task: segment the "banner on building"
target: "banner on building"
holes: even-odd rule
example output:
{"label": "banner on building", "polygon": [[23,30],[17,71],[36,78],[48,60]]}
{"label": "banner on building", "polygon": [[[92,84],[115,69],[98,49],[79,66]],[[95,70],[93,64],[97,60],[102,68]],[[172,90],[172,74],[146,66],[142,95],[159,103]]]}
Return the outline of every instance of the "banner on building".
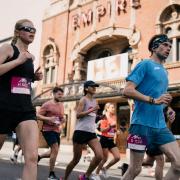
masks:
{"label": "banner on building", "polygon": [[88,65],[87,80],[100,81],[104,81],[117,80],[123,78],[125,78],[128,74],[128,53],[122,53],[124,54],[120,54],[113,56],[111,56],[99,59],[88,61]]}

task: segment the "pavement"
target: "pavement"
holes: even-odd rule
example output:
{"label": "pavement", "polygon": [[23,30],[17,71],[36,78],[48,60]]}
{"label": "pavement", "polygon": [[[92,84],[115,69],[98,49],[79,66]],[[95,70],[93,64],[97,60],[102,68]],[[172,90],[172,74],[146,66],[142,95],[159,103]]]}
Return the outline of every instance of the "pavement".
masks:
{"label": "pavement", "polygon": [[[57,159],[56,163],[56,167],[58,168],[65,169],[67,165],[71,160],[73,156],[73,148],[71,144],[61,144]],[[113,166],[108,170],[108,173],[110,176],[119,178],[121,175],[121,170],[117,168],[119,167],[117,166],[121,166],[122,163],[129,163],[129,153],[128,150],[125,156],[125,154],[121,154],[121,161]],[[82,158],[81,159],[77,166],[76,166],[74,170],[82,172],[86,171],[87,168],[89,164],[89,158],[90,160],[93,156],[93,152],[89,151],[91,152],[87,155],[87,152],[83,152]],[[13,155],[13,149],[12,151],[13,143],[10,141],[6,141],[3,146],[3,147],[0,152],[0,159],[7,160],[9,160],[11,155]],[[141,174],[135,179],[137,180],[141,180],[141,179],[145,180],[154,179],[154,175],[155,165],[151,168],[145,168],[143,167]],[[49,162],[49,159],[42,159],[39,163],[39,164],[48,166]],[[170,163],[166,163],[164,169],[164,174],[165,174],[170,166]],[[39,154],[40,154],[47,151],[49,149],[45,148],[39,148]],[[24,162],[24,160],[22,156],[19,156],[18,161],[19,163]],[[110,154],[109,159],[112,157]]]}

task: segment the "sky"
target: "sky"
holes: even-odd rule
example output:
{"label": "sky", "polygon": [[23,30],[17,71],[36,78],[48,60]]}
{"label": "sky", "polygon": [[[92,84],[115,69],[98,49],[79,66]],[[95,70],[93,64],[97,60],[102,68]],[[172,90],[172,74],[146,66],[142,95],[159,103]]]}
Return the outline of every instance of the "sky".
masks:
{"label": "sky", "polygon": [[30,52],[35,55],[36,59],[35,63],[35,67],[39,66],[38,65],[38,61],[40,56],[40,44],[41,38],[42,24],[42,20],[45,9],[47,9],[50,0],[1,0],[0,11],[0,40],[4,39],[13,35],[14,26],[17,20],[26,18],[31,20],[34,24],[34,25],[37,29],[37,31],[34,42],[30,45]]}

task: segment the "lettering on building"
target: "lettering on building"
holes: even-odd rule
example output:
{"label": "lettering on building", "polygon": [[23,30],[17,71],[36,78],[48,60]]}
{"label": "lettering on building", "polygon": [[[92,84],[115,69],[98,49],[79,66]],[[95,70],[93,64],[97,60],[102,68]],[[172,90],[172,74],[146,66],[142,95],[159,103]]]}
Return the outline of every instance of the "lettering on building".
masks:
{"label": "lettering on building", "polygon": [[[81,26],[85,27],[90,25],[96,20],[99,22],[100,22],[103,17],[107,16],[111,17],[112,13],[112,6],[111,1],[108,1],[106,5],[101,5],[103,4],[98,5],[95,9],[95,11],[91,10],[93,9],[89,9],[85,12],[82,12],[78,14],[73,15],[72,18],[72,23],[74,30],[81,27]],[[128,0],[115,0],[115,7],[116,15],[120,15],[122,13],[126,13],[127,4]],[[140,0],[130,0],[130,6],[136,9],[140,7]],[[96,17],[96,19],[94,19],[92,18]]]}

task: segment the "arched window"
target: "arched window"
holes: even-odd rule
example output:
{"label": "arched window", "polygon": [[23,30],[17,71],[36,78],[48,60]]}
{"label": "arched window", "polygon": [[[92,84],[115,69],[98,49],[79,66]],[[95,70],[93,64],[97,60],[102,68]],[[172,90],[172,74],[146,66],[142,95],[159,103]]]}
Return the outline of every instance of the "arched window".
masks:
{"label": "arched window", "polygon": [[108,49],[105,49],[103,50],[98,54],[97,59],[107,57],[112,55],[112,50]]}
{"label": "arched window", "polygon": [[158,25],[159,31],[159,32],[167,34],[170,39],[172,39],[173,44],[172,45],[172,49],[170,54],[166,61],[167,63],[171,62],[175,62],[180,61],[180,24],[180,5],[176,4],[173,4],[165,9],[160,16],[160,21]]}
{"label": "arched window", "polygon": [[54,46],[50,44],[51,45],[47,45],[44,50],[43,55],[43,60],[44,76],[44,80],[43,82],[45,85],[50,84],[56,83],[57,77],[57,64],[58,66],[57,61],[58,63],[56,53],[55,51],[57,50],[54,50]]}

